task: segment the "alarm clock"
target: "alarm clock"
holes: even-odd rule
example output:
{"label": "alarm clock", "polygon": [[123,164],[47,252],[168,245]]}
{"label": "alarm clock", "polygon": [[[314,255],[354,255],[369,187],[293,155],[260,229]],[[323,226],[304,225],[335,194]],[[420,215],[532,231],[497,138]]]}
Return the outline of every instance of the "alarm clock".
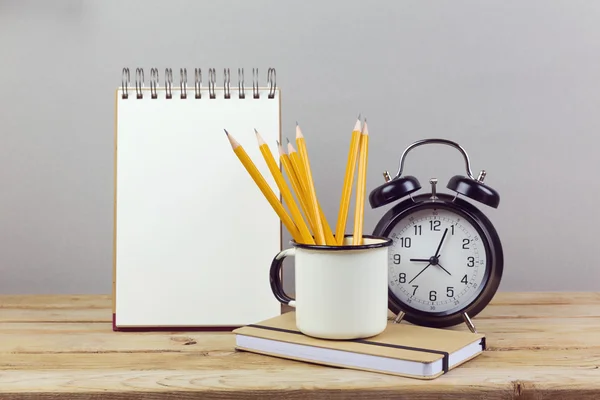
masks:
{"label": "alarm clock", "polygon": [[[391,179],[388,171],[384,172],[385,183],[370,192],[369,201],[373,209],[396,202],[382,217],[374,229],[373,235],[392,238],[393,243],[390,247],[388,262],[388,297],[389,309],[396,315],[395,322],[407,321],[417,325],[440,328],[466,323],[471,331],[476,332],[472,318],[485,308],[495,294],[500,283],[503,270],[503,251],[499,235],[490,220],[472,202],[494,208],[498,208],[500,197],[496,191],[484,183],[486,173],[483,169],[476,178],[472,175],[469,157],[465,150],[455,142],[444,139],[424,139],[413,143],[407,147],[401,155],[399,169],[395,177]],[[463,156],[466,166],[466,175],[453,176],[446,186],[452,193],[438,193],[436,178],[430,179],[430,193],[415,193],[422,188],[416,177],[409,175],[402,175],[406,156],[412,149],[426,144],[443,144],[457,149]]]}

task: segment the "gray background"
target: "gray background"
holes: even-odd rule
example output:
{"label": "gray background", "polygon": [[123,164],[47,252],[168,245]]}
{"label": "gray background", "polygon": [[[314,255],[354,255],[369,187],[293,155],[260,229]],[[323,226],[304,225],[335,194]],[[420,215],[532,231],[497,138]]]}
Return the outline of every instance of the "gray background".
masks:
{"label": "gray background", "polygon": [[[300,121],[307,138],[319,197],[330,224],[334,227],[350,132],[359,111],[368,118],[371,132],[368,191],[381,183],[383,169],[395,173],[402,150],[413,141],[427,137],[442,137],[457,141],[467,149],[475,171],[488,170],[486,182],[502,195],[499,209],[481,208],[495,224],[503,241],[506,263],[501,290],[599,290],[600,267],[592,250],[598,250],[598,156],[600,121],[600,2],[584,1],[369,1],[94,1],[0,1],[0,293],[110,293],[112,280],[114,90],[120,83],[122,67],[145,67],[147,80],[152,66],[163,72],[165,67],[180,68],[215,67],[221,81],[223,68],[245,68],[248,82],[252,67],[258,67],[264,83],[268,67],[277,67],[277,84],[283,89],[283,136],[294,137],[294,121]],[[439,178],[441,191],[452,175],[465,173],[460,153],[443,145],[417,148],[407,158],[406,172],[416,175],[425,185],[431,175]],[[365,229],[370,231],[386,209],[366,211]]]}

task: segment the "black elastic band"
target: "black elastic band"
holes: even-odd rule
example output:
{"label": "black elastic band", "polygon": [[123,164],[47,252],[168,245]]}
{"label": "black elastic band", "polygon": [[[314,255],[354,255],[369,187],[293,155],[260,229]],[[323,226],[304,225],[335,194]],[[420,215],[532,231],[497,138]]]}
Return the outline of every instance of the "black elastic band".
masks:
{"label": "black elastic band", "polygon": [[[370,345],[408,350],[425,352],[443,355],[442,366],[444,372],[448,372],[449,368],[449,353],[447,352],[437,350],[422,348],[406,346],[392,344],[382,343],[360,339],[355,339],[346,341],[350,342],[355,342]],[[294,334],[303,335],[301,332],[287,329],[253,324],[249,325],[249,327],[257,328]]]}

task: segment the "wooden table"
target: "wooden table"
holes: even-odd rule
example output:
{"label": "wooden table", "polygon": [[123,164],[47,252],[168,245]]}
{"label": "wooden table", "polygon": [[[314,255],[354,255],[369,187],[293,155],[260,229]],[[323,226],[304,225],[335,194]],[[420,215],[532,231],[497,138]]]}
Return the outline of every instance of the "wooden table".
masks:
{"label": "wooden table", "polygon": [[[111,328],[111,301],[109,296],[0,296],[0,399],[223,399],[227,398],[330,399],[367,398],[426,399],[600,399],[600,293],[499,293],[487,309],[474,320],[479,331],[486,333],[489,351],[432,382],[353,370],[332,368],[234,351],[234,336],[230,333],[167,332],[133,333],[113,332]],[[454,329],[467,329],[464,325]]]}

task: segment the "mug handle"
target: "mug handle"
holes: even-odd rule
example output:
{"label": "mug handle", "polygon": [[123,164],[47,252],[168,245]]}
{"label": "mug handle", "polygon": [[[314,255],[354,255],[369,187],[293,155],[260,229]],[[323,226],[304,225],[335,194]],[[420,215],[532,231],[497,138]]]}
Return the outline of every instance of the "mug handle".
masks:
{"label": "mug handle", "polygon": [[270,285],[273,293],[277,300],[283,304],[293,307],[295,307],[295,300],[293,299],[284,292],[282,283],[280,277],[280,272],[282,268],[283,264],[285,258],[289,256],[295,256],[295,248],[291,248],[282,251],[277,254],[274,258],[271,265],[270,270]]}

